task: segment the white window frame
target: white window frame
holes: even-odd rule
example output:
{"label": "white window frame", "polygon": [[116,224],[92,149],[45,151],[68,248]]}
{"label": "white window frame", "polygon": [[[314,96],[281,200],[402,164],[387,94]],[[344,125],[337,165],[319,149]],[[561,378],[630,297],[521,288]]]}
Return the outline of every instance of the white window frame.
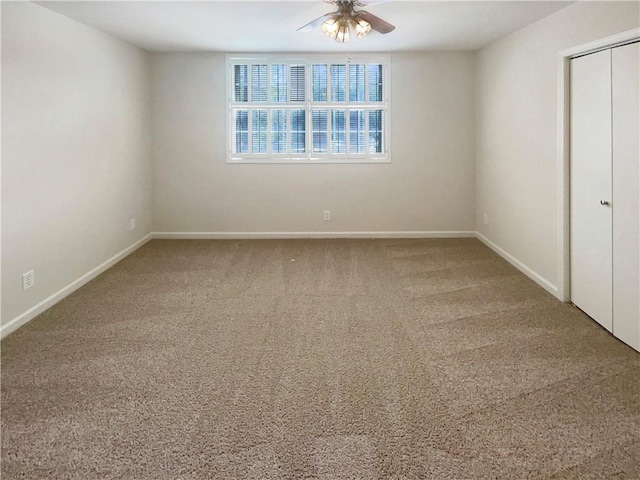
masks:
{"label": "white window frame", "polygon": [[[293,55],[226,55],[227,76],[227,122],[226,147],[227,151],[226,162],[233,164],[257,164],[280,163],[312,164],[359,163],[391,163],[390,136],[390,59],[389,55],[373,54],[333,55],[321,55],[312,54],[303,56]],[[271,110],[284,109],[288,112],[292,109],[304,110],[306,117],[306,153],[287,153],[283,154],[267,153],[255,153],[237,154],[232,152],[233,116],[234,109],[258,109]],[[311,111],[319,108],[327,110],[328,131],[327,136],[328,150],[331,146],[331,111],[335,109],[345,110],[347,117],[350,110],[382,110],[384,119],[383,140],[383,151],[379,153],[314,153],[312,145],[313,128],[311,118]],[[284,64],[306,65],[306,77],[305,102],[292,102],[287,98],[286,102],[234,102],[233,66],[240,64]],[[331,89],[330,76],[327,91],[328,100],[324,102],[312,102],[312,77],[311,72],[313,64],[366,64],[377,63],[382,65],[383,85],[383,100],[379,102],[330,102]],[[271,120],[268,112],[267,143],[271,143]],[[367,146],[369,139],[368,128],[369,116],[365,114],[365,136]],[[368,81],[365,85],[365,100],[368,100]],[[291,148],[289,135],[287,141],[287,149]],[[347,72],[346,92],[348,97],[348,76]],[[350,135],[347,128],[347,150]],[[290,133],[290,125],[288,121],[288,133]],[[252,138],[249,134],[249,146]]]}

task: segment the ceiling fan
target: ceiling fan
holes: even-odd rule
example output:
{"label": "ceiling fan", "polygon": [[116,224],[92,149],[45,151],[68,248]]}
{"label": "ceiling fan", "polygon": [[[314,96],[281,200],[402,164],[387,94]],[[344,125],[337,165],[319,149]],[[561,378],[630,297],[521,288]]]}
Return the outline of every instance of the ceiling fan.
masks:
{"label": "ceiling fan", "polygon": [[352,29],[358,38],[363,38],[373,30],[383,34],[389,33],[395,29],[395,26],[376,16],[365,10],[356,10],[356,7],[364,7],[382,2],[378,1],[354,0],[325,0],[325,3],[335,4],[338,8],[335,12],[328,13],[299,28],[298,31],[303,32],[307,32],[320,25],[324,34],[341,43],[350,41],[350,30]]}

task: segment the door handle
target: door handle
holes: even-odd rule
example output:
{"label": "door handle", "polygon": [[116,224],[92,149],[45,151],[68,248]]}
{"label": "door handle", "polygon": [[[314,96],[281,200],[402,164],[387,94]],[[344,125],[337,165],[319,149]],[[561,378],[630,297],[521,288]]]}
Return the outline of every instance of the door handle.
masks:
{"label": "door handle", "polygon": [[600,204],[603,206],[607,206],[610,205],[610,202],[605,200],[600,200]]}

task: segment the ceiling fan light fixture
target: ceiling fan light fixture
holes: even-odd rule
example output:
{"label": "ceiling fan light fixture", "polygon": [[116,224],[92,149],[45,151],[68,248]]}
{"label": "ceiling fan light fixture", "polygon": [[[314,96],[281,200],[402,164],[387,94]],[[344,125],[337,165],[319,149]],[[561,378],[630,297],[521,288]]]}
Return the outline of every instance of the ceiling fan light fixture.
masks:
{"label": "ceiling fan light fixture", "polygon": [[358,38],[362,38],[369,34],[372,28],[370,23],[358,16],[356,16],[351,18],[352,27],[354,31]]}
{"label": "ceiling fan light fixture", "polygon": [[342,43],[350,41],[350,36],[349,23],[347,19],[343,17],[339,22],[338,30],[336,34],[335,40]]}
{"label": "ceiling fan light fixture", "polygon": [[365,7],[377,3],[370,0],[323,0],[327,3],[331,3],[337,6],[337,11],[325,14],[319,17],[300,28],[296,31],[306,32],[320,25],[324,34],[340,43],[348,42],[352,33],[359,38],[365,37],[373,30],[382,34],[387,34],[393,31],[396,27],[366,10],[357,10],[356,7]]}
{"label": "ceiling fan light fixture", "polygon": [[335,40],[340,27],[339,23],[340,19],[340,16],[334,15],[322,23],[321,28],[324,34]]}

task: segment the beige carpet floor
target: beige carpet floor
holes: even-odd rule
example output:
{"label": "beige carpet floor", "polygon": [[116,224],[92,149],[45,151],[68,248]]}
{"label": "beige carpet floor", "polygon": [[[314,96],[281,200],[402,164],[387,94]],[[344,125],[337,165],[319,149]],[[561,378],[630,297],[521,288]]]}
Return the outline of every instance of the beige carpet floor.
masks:
{"label": "beige carpet floor", "polygon": [[152,241],[2,342],[2,478],[155,479],[302,479],[508,479],[545,478],[556,479],[640,479],[640,355],[608,334],[576,308],[558,301],[474,239],[427,240]]}

